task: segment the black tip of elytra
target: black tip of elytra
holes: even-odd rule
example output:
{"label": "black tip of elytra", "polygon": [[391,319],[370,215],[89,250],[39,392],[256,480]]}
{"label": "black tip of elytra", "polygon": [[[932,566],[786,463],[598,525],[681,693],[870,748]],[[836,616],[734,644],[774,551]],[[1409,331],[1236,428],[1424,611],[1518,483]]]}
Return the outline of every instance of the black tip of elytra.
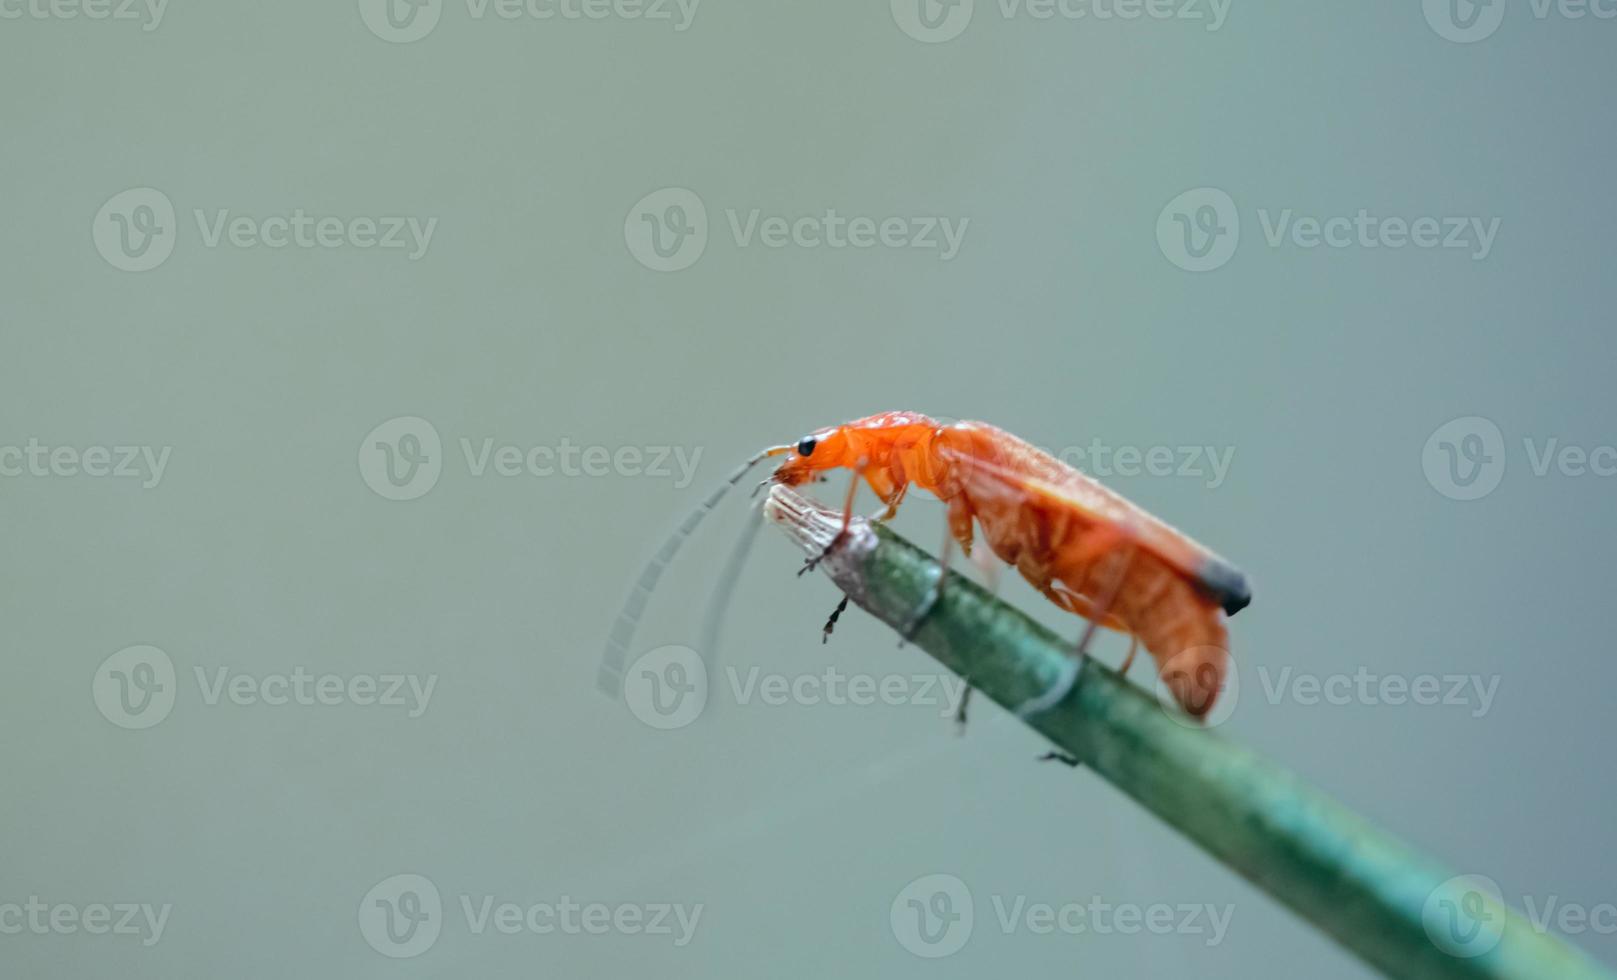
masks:
{"label": "black tip of elytra", "polygon": [[1198,584],[1201,590],[1220,605],[1226,614],[1232,616],[1249,605],[1252,598],[1251,588],[1244,574],[1234,567],[1216,559],[1208,559],[1198,572]]}

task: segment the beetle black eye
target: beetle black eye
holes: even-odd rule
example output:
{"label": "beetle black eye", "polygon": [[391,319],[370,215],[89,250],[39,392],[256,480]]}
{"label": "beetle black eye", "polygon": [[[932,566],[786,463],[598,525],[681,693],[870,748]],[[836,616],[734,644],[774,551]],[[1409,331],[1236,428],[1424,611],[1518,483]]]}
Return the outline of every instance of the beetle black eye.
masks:
{"label": "beetle black eye", "polygon": [[797,451],[800,456],[806,457],[811,456],[817,446],[817,440],[813,436],[805,437],[797,444]]}

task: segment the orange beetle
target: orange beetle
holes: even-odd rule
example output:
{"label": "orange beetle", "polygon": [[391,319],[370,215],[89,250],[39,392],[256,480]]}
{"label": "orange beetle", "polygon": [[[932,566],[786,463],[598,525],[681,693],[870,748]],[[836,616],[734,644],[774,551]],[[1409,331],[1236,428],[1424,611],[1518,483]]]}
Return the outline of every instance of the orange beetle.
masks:
{"label": "orange beetle", "polygon": [[[975,520],[992,551],[1058,606],[1090,620],[1077,649],[1084,653],[1097,625],[1125,632],[1154,656],[1164,683],[1188,713],[1199,718],[1212,708],[1229,666],[1225,618],[1248,605],[1252,596],[1244,575],[1217,555],[1079,471],[1009,433],[983,422],[941,423],[918,413],[890,412],[815,431],[794,445],[768,448],[740,468],[687,519],[644,571],[607,648],[620,662],[646,597],[684,538],[750,468],[767,457],[786,456],[769,482],[798,486],[833,468],[853,471],[843,517],[847,528],[858,483],[862,478],[887,506],[877,520],[893,517],[912,484],[932,493],[946,505],[949,536],[970,554]],[[1126,671],[1135,653],[1132,644],[1122,669]]]}

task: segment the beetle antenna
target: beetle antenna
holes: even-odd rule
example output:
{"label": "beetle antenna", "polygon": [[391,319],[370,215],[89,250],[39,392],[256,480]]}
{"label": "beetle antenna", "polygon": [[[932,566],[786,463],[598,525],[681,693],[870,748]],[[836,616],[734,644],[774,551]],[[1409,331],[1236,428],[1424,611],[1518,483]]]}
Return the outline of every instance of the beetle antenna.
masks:
{"label": "beetle antenna", "polygon": [[767,458],[790,451],[791,446],[777,446],[760,451],[740,466],[714,490],[678,525],[644,567],[626,598],[610,633],[598,673],[598,686],[606,693],[615,697],[621,693],[624,662],[636,629],[651,595],[662,575],[682,545],[731,488],[735,486],[752,468]]}
{"label": "beetle antenna", "polygon": [[727,609],[759,530],[763,524],[763,501],[749,507],[748,518],[715,584],[703,621],[699,651],[711,674],[718,658],[721,630]]}

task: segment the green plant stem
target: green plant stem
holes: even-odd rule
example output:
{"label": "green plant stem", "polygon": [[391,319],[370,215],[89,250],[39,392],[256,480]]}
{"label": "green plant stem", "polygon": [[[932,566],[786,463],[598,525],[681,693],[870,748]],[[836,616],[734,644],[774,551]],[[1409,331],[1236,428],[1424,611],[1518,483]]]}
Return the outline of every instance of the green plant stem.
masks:
{"label": "green plant stem", "polygon": [[[1073,645],[952,572],[912,638],[914,643],[995,702],[1013,711],[1046,702],[1022,720],[1212,855],[1389,976],[1404,978],[1608,978],[1612,976],[1567,943],[1533,928],[1526,919],[1378,829],[1293,775],[1191,722],[1097,662],[1085,660],[1074,681]],[[856,604],[896,629],[903,629],[928,599],[941,569],[930,556],[888,530],[858,518],[840,539],[841,515],[778,485],[766,505],[766,515],[812,556],[825,555],[820,567]],[[1455,944],[1446,950],[1433,941],[1456,914]]]}

